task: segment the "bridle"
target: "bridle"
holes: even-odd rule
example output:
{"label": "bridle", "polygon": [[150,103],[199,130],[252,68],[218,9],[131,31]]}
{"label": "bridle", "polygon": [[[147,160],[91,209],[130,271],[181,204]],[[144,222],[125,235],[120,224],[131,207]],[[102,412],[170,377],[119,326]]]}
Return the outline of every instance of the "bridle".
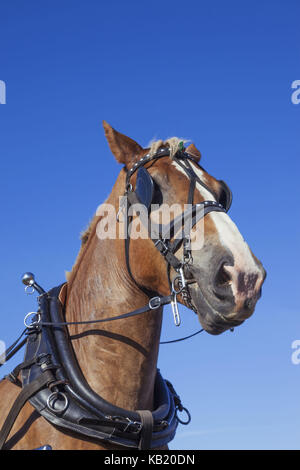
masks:
{"label": "bridle", "polygon": [[[172,158],[185,172],[189,180],[189,186],[187,202],[188,209],[172,220],[168,229],[169,240],[166,236],[166,230],[162,223],[153,228],[153,222],[150,230],[147,222],[149,237],[166,262],[167,276],[170,289],[171,304],[175,325],[180,326],[180,319],[177,302],[177,295],[181,295],[183,301],[188,308],[196,311],[191,298],[188,285],[196,281],[187,279],[186,275],[193,263],[191,244],[191,231],[195,224],[207,214],[213,211],[222,212],[228,212],[232,199],[231,191],[223,181],[219,181],[223,189],[223,199],[219,202],[218,195],[201,180],[193,169],[191,162],[197,164],[194,158],[183,150],[179,150]],[[130,277],[137,286],[150,297],[154,294],[138,283],[132,274],[130,263],[129,251],[130,237],[129,228],[132,217],[129,212],[130,207],[141,204],[146,207],[148,215],[148,222],[150,217],[150,205],[152,201],[154,186],[153,180],[145,167],[146,164],[165,157],[170,157],[170,149],[162,148],[153,155],[147,154],[139,160],[127,171],[126,178],[125,192],[119,210],[117,219],[118,221],[122,212],[126,222],[125,251],[126,265]],[[211,193],[217,201],[207,200],[194,205],[194,194],[197,182]],[[180,236],[171,241],[172,238],[183,224],[188,225],[188,230],[184,230]],[[150,308],[160,302],[160,296],[156,294],[149,302]],[[181,261],[175,254],[183,244],[183,255]],[[136,186],[135,191],[130,179],[137,172]],[[171,280],[171,267],[176,273],[175,279]],[[141,217],[142,222],[146,219]]]}

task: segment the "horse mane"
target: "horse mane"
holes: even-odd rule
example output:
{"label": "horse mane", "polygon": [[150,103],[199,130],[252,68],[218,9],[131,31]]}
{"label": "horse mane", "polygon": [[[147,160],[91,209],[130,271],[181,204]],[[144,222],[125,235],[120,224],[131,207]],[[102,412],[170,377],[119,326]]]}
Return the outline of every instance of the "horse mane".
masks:
{"label": "horse mane", "polygon": [[94,226],[94,222],[93,224],[95,218],[93,218],[85,230],[83,230],[80,234],[81,245],[80,250],[73,265],[71,269],[71,271],[65,271],[65,276],[67,281],[69,282],[74,271],[78,264],[78,262],[87,243],[89,239]]}
{"label": "horse mane", "polygon": [[80,234],[80,239],[83,246],[88,240],[91,232],[92,226],[91,228],[92,221],[91,221],[85,230],[83,230]]}
{"label": "horse mane", "polygon": [[170,158],[172,159],[175,155],[181,148],[182,143],[184,144],[188,142],[188,140],[176,137],[173,137],[169,138],[164,141],[160,139],[160,140],[153,141],[153,139],[149,144],[149,155],[153,155],[162,147],[168,147],[170,151]]}

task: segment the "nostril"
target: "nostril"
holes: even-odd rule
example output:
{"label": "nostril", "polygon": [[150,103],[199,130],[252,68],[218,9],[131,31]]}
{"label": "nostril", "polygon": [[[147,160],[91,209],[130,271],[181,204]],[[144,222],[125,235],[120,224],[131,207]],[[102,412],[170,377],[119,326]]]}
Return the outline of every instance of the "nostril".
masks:
{"label": "nostril", "polygon": [[244,303],[244,307],[247,311],[248,310],[251,308],[251,299],[246,299]]}
{"label": "nostril", "polygon": [[223,287],[228,285],[231,280],[231,276],[227,270],[225,264],[223,263],[219,269],[215,278],[215,283],[216,287]]}
{"label": "nostril", "polygon": [[223,302],[232,301],[231,281],[232,279],[230,273],[226,270],[226,266],[224,262],[218,270],[214,280],[213,292],[216,297]]}
{"label": "nostril", "polygon": [[247,298],[244,303],[244,309],[247,310],[253,310],[255,306],[256,302],[256,299],[252,298]]}

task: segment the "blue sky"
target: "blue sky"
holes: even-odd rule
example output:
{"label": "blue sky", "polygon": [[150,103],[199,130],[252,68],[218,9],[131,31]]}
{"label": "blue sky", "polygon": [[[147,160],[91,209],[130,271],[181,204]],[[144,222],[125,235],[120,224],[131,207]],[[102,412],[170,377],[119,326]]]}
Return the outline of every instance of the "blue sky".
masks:
{"label": "blue sky", "polygon": [[[0,188],[2,221],[0,234],[1,270],[1,340],[9,345],[21,330],[25,314],[36,308],[35,297],[26,297],[19,279],[24,271],[33,271],[42,286],[50,288],[64,281],[64,271],[71,268],[80,246],[79,234],[86,226],[97,207],[108,195],[120,169],[109,151],[101,125],[102,118],[146,147],[151,138],[166,138],[174,135],[192,139],[203,154],[202,164],[211,174],[229,183],[234,195],[231,216],[254,252],[262,261],[269,274],[254,316],[233,332],[214,337],[204,333],[184,343],[161,347],[159,364],[162,374],[171,380],[192,415],[192,423],[187,427],[181,426],[170,448],[183,449],[300,449],[300,365],[291,364],[292,342],[300,338],[299,281],[299,243],[300,105],[291,103],[292,81],[300,79],[300,6],[298,0],[276,1],[176,1],[126,2],[76,1],[26,2],[13,0],[0,4],[0,79],[6,83],[6,105],[0,105]],[[199,327],[195,315],[182,307],[183,326],[176,329],[166,308],[162,337],[168,339],[191,333]],[[1,368],[1,375],[7,373],[21,357]]]}

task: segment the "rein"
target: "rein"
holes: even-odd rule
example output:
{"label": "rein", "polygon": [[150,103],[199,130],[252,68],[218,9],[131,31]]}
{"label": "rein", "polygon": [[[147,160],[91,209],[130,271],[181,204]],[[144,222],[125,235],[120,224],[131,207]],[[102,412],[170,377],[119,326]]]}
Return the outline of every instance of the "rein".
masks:
{"label": "rein", "polygon": [[[39,312],[31,312],[25,316],[24,323],[26,328],[15,342],[4,352],[0,358],[0,368],[3,364],[2,357],[9,359],[23,346],[27,343],[25,339],[14,352],[11,352],[24,334],[32,328],[39,326],[50,326],[54,327],[74,325],[79,325],[94,324],[124,319],[136,316],[151,310],[156,310],[172,302],[172,297],[170,296],[158,297],[154,297],[150,299],[148,305],[127,313],[112,317],[108,317],[103,319],[67,322],[49,322],[41,321],[41,316]],[[192,334],[178,339],[160,342],[160,344],[170,344],[188,339],[204,331],[203,328]],[[31,323],[27,323],[29,316],[37,317],[37,319],[33,319]],[[45,291],[38,285],[38,290],[40,294],[45,294]],[[33,273],[26,273],[26,280],[29,276],[34,280]],[[32,287],[32,284],[26,284]]]}

